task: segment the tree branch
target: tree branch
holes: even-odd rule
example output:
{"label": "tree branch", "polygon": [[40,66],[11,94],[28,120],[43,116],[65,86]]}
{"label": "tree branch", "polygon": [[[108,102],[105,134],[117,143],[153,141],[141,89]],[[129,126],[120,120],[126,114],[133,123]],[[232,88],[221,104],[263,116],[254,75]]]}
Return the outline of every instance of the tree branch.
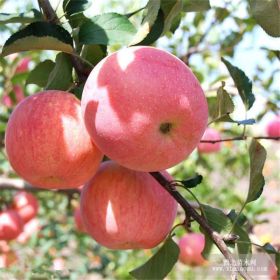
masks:
{"label": "tree branch", "polygon": [[[212,143],[212,144],[220,142],[238,141],[240,141],[245,140],[251,136],[240,136],[231,138],[227,138],[214,140],[200,140],[200,143]],[[251,137],[251,138],[259,140],[273,140],[278,141],[280,140],[280,136],[276,137],[260,136],[256,136],[258,137]]]}
{"label": "tree branch", "polygon": [[50,22],[55,23],[59,23],[59,20],[50,3],[48,0],[38,0],[38,3],[41,9],[42,9],[46,19]]}
{"label": "tree branch", "polygon": [[[79,84],[81,84],[86,81],[87,78],[89,74],[92,69],[85,65],[83,61],[76,56],[69,54],[73,66],[76,72],[79,79]],[[59,19],[57,16],[50,3],[49,0],[38,0],[38,3],[41,9],[42,9],[46,19],[50,22],[54,23],[59,24]]]}
{"label": "tree branch", "polygon": [[[189,203],[174,187],[170,185],[170,183],[161,173],[157,172],[150,172],[151,176],[158,181],[163,188],[180,204],[188,216],[191,216],[201,227],[214,242],[221,252],[229,261],[231,265],[235,265],[234,259],[232,255],[228,249],[224,241],[222,236],[211,228],[205,219],[205,218],[198,214],[198,213]],[[237,267],[239,274],[245,279],[252,279],[246,272],[242,270],[242,267]]]}
{"label": "tree branch", "polygon": [[21,191],[22,190],[30,192],[41,192],[52,191],[63,194],[70,195],[77,193],[79,194],[81,190],[77,189],[62,189],[54,190],[46,189],[35,187],[33,186],[21,179],[1,178],[0,179],[0,189],[3,190]]}

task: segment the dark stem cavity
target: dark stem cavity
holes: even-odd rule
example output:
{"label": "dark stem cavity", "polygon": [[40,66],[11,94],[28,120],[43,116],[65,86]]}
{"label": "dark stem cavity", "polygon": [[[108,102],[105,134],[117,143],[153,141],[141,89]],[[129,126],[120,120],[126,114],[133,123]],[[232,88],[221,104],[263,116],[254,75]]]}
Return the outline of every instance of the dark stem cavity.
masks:
{"label": "dark stem cavity", "polygon": [[172,124],[168,122],[163,123],[161,124],[159,130],[160,128],[160,130],[163,134],[167,134],[171,131],[172,127]]}

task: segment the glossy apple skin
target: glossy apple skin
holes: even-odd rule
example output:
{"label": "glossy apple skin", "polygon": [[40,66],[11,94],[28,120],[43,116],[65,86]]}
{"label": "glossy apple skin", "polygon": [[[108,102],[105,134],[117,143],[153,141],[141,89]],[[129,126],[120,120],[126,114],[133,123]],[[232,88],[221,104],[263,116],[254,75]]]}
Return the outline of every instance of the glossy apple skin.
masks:
{"label": "glossy apple skin", "polygon": [[103,59],[93,70],[87,80],[83,91],[81,104],[86,126],[95,143],[109,158],[130,169],[141,171],[157,171],[166,169],[177,164],[186,158],[197,146],[206,128],[208,113],[207,103],[202,89],[198,81],[190,69],[181,61],[170,53],[156,48],[139,46],[127,48],[114,53]]}
{"label": "glossy apple skin", "polygon": [[[81,200],[81,211],[83,222],[87,231],[97,242],[106,247],[112,249],[144,249],[153,248],[163,241],[170,230],[176,217],[177,203],[158,183],[149,173],[133,171],[121,166],[116,163],[111,161],[103,162],[97,173],[85,186],[82,191]],[[164,175],[171,180],[171,176],[165,171]]]}
{"label": "glossy apple skin", "polygon": [[80,102],[74,95],[62,91],[50,90],[38,93],[28,97],[18,104],[10,117],[7,126],[5,138],[6,151],[11,165],[18,174],[24,179],[33,185],[38,187],[51,189],[56,188],[71,188],[79,186],[83,184],[93,176],[97,169],[103,156],[99,150],[93,143],[84,125],[80,106]]}
{"label": "glossy apple skin", "polygon": [[[198,146],[198,151],[201,153],[215,153],[220,151],[221,149],[221,142],[216,142],[218,143],[200,143]],[[220,140],[221,138],[220,133],[216,130],[212,128],[207,128],[201,140]]]}
{"label": "glossy apple skin", "polygon": [[22,232],[23,228],[23,222],[22,220],[16,211],[12,210],[6,210],[0,213],[0,240],[12,240],[16,238]]}
{"label": "glossy apple skin", "polygon": [[26,223],[32,219],[37,215],[39,206],[37,198],[32,194],[27,192],[21,191],[23,192],[19,192],[14,196],[13,201],[13,206],[14,208],[22,219],[24,223]]}
{"label": "glossy apple skin", "polygon": [[205,238],[203,234],[197,233],[188,233],[183,236],[179,241],[179,245],[180,251],[179,260],[183,263],[192,266],[199,266],[205,264],[205,260],[202,256],[201,254],[204,248],[205,244]]}
{"label": "glossy apple skin", "polygon": [[77,207],[74,211],[74,219],[77,230],[81,232],[86,232],[86,230],[82,220],[80,207]]}
{"label": "glossy apple skin", "polygon": [[267,126],[266,131],[267,131],[267,135],[270,137],[280,137],[280,116],[277,117],[270,122]]}

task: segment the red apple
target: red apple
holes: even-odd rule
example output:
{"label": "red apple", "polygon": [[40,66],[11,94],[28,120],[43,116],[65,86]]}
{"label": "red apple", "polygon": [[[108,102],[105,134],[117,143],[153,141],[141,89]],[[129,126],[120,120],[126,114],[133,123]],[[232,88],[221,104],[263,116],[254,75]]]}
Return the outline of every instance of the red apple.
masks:
{"label": "red apple", "polygon": [[28,66],[30,62],[30,58],[26,57],[27,58],[22,58],[24,59],[20,60],[15,72],[17,73],[21,73],[29,71],[28,70]]}
{"label": "red apple", "polygon": [[82,220],[80,207],[77,207],[74,212],[74,219],[77,230],[81,232],[86,232],[86,230]]}
{"label": "red apple", "polygon": [[17,262],[18,258],[14,251],[8,251],[10,252],[1,253],[0,251],[0,269],[4,268],[8,268],[9,267]]}
{"label": "red apple", "polygon": [[277,117],[273,119],[273,120],[268,123],[266,130],[267,131],[267,135],[270,137],[280,137],[280,116],[277,116]]}
{"label": "red apple", "polygon": [[0,240],[12,240],[16,238],[21,232],[23,228],[23,222],[22,220],[16,211],[12,210],[7,210],[0,213]]}
{"label": "red apple", "polygon": [[33,194],[27,192],[21,191],[23,192],[19,192],[14,196],[13,200],[13,204],[14,208],[18,213],[22,219],[24,223],[26,223],[37,215],[39,206],[37,199]]}
{"label": "red apple", "polygon": [[205,97],[202,89],[198,81],[190,69],[180,60],[168,52],[152,47],[145,47],[141,46],[123,49],[110,55],[102,60],[92,71],[86,82],[82,97],[82,109],[87,129],[98,147],[111,159],[128,168],[140,171],[156,171],[165,169],[175,165],[182,161],[194,150],[202,136],[207,124],[208,111]]}
{"label": "red apple", "polygon": [[[114,162],[110,161],[105,161],[101,166],[97,173],[85,186],[82,191],[81,200],[81,214],[86,230],[97,242],[106,247],[112,249],[143,249],[152,248],[162,242],[171,229],[176,216],[177,206],[176,201],[159,184],[149,173],[134,171],[121,166]],[[166,172],[162,173],[169,179],[172,180],[171,176]]]}
{"label": "red apple", "polygon": [[1,100],[3,105],[7,107],[7,108],[11,108],[13,105],[13,103],[11,97],[7,94],[4,93],[3,97],[2,95],[2,100]]}
{"label": "red apple", "polygon": [[53,188],[73,188],[82,185],[92,177],[96,171],[103,156],[99,150],[90,139],[83,122],[80,105],[80,101],[73,95],[67,92],[52,90],[38,93],[28,97],[18,104],[10,117],[7,125],[5,142],[7,154],[10,162],[15,171],[23,178],[35,186],[52,189]]}
{"label": "red apple", "polygon": [[185,235],[179,240],[179,245],[180,251],[179,260],[183,263],[192,266],[196,266],[203,265],[206,261],[202,256],[201,254],[204,248],[205,244],[205,238],[203,234],[197,233],[189,233]]}
{"label": "red apple", "polygon": [[33,218],[24,225],[23,230],[17,238],[17,242],[25,244],[31,236],[39,231],[41,228],[39,220],[37,218]]}
{"label": "red apple", "polygon": [[[215,143],[200,143],[198,146],[198,151],[201,153],[214,153],[220,151],[221,147],[221,142],[217,142]],[[207,128],[201,140],[221,140],[221,138],[220,133],[216,130],[212,128]]]}

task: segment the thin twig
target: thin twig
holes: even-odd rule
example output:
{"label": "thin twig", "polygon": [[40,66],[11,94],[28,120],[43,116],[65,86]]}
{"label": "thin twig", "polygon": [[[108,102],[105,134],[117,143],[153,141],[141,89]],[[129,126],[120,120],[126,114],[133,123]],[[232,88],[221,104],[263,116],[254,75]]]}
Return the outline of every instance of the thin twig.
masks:
{"label": "thin twig", "polygon": [[38,3],[40,7],[43,11],[46,19],[50,22],[54,23],[58,23],[59,21],[59,20],[51,5],[49,1],[43,0],[38,0]]}
{"label": "thin twig", "polygon": [[61,189],[53,190],[41,188],[36,187],[29,184],[23,180],[21,179],[1,178],[0,179],[0,189],[3,190],[19,191],[38,192],[54,191],[58,193],[69,195],[72,195],[76,193],[79,194],[81,190],[77,189]]}
{"label": "thin twig", "polygon": [[[250,138],[250,136],[246,136],[240,136],[231,138],[227,138],[214,140],[200,140],[200,143],[212,143],[212,144],[220,142],[238,141],[247,140],[245,139]],[[274,140],[278,141],[280,140],[280,136],[273,137],[265,136],[259,136],[255,137],[251,137],[252,139],[263,140]]]}

